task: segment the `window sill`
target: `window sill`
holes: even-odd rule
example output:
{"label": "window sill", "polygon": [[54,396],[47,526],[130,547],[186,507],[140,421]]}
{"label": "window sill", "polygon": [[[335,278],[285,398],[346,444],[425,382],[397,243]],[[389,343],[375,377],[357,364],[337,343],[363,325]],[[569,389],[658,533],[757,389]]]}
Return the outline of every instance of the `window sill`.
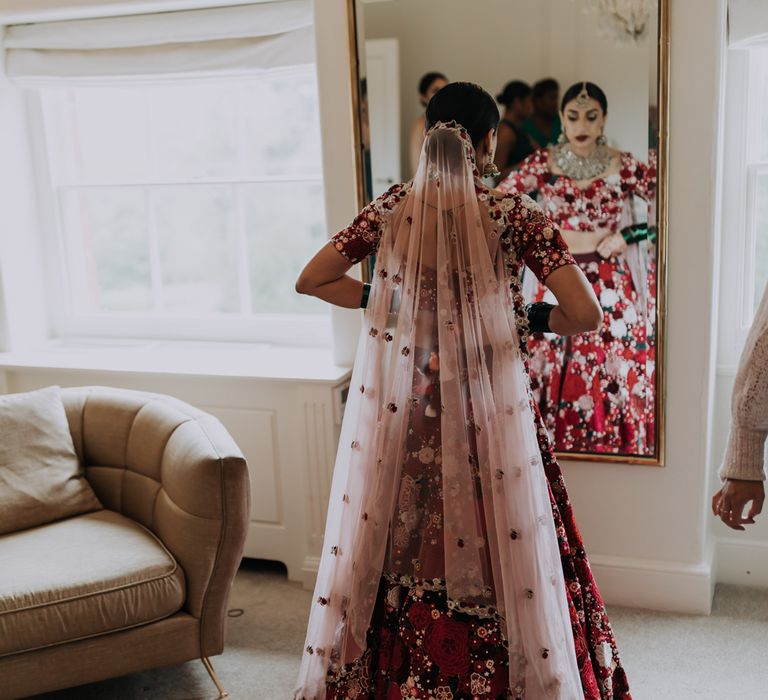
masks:
{"label": "window sill", "polygon": [[279,382],[338,383],[348,379],[352,368],[335,365],[331,348],[289,347],[265,344],[162,341],[71,339],[54,341],[32,350],[0,353],[0,372],[24,369],[47,370],[64,370],[245,378]]}

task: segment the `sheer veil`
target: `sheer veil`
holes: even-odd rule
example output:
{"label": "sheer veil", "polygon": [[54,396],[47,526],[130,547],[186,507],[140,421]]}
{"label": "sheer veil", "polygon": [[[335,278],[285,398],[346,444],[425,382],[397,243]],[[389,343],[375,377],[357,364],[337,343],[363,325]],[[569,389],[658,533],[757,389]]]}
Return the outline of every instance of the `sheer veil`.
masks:
{"label": "sheer veil", "polygon": [[[384,219],[373,287],[358,348],[334,472],[321,564],[316,585],[296,698],[325,699],[326,674],[358,658],[366,648],[366,635],[383,575],[408,583],[426,582],[445,589],[450,608],[472,614],[501,616],[509,651],[510,690],[514,698],[574,700],[583,698],[549,490],[538,445],[530,395],[499,238],[505,229],[483,203],[492,195],[480,185],[468,132],[455,123],[439,123],[427,133],[415,179],[401,189],[398,201]],[[430,465],[429,485],[404,473],[408,436],[425,421],[439,421],[441,439],[422,460]],[[418,507],[405,508],[404,489],[415,494],[416,503],[435,496],[442,516],[430,524]],[[440,527],[440,548],[425,549],[426,528]]]}

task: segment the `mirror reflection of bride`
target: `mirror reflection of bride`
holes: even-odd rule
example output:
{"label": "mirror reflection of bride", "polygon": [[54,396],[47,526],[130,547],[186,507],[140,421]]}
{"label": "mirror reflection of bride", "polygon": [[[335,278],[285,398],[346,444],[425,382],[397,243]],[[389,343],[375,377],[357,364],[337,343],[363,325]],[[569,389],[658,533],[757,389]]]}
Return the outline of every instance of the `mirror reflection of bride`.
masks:
{"label": "mirror reflection of bride", "polygon": [[[561,102],[562,134],[557,145],[535,151],[498,186],[501,190],[535,194],[543,209],[558,225],[569,248],[594,289],[605,314],[601,334],[586,334],[565,339],[534,335],[529,342],[533,390],[557,450],[635,454],[653,453],[654,427],[653,375],[655,364],[652,321],[655,312],[653,274],[644,251],[647,228],[632,227],[635,196],[651,202],[656,194],[656,168],[652,161],[647,166],[632,155],[609,147],[603,134],[608,111],[606,93],[592,82],[577,83],[566,91]],[[543,301],[546,291],[540,284],[534,294],[534,301]]]}

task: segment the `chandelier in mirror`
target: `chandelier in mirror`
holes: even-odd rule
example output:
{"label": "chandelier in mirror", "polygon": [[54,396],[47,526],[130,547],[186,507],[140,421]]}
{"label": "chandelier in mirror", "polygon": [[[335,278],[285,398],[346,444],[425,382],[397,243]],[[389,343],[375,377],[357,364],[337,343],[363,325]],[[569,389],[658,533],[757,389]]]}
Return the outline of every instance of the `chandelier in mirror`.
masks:
{"label": "chandelier in mirror", "polygon": [[584,6],[584,11],[598,15],[598,27],[605,36],[612,39],[618,43],[640,43],[647,37],[652,25],[652,13],[656,12],[657,4],[656,0],[580,0]]}

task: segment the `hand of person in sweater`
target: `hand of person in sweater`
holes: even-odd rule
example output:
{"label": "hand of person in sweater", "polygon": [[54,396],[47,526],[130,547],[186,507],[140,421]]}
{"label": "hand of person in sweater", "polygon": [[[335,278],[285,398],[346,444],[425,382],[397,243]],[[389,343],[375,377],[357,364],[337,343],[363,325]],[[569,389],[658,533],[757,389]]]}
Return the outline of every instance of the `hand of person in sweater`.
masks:
{"label": "hand of person in sweater", "polygon": [[[756,481],[733,479],[727,479],[721,489],[713,496],[712,503],[713,514],[718,517],[731,528],[737,530],[745,530],[744,525],[753,524],[755,516],[761,512],[765,497],[763,481]],[[746,518],[742,517],[745,507],[750,502],[752,503]]]}

